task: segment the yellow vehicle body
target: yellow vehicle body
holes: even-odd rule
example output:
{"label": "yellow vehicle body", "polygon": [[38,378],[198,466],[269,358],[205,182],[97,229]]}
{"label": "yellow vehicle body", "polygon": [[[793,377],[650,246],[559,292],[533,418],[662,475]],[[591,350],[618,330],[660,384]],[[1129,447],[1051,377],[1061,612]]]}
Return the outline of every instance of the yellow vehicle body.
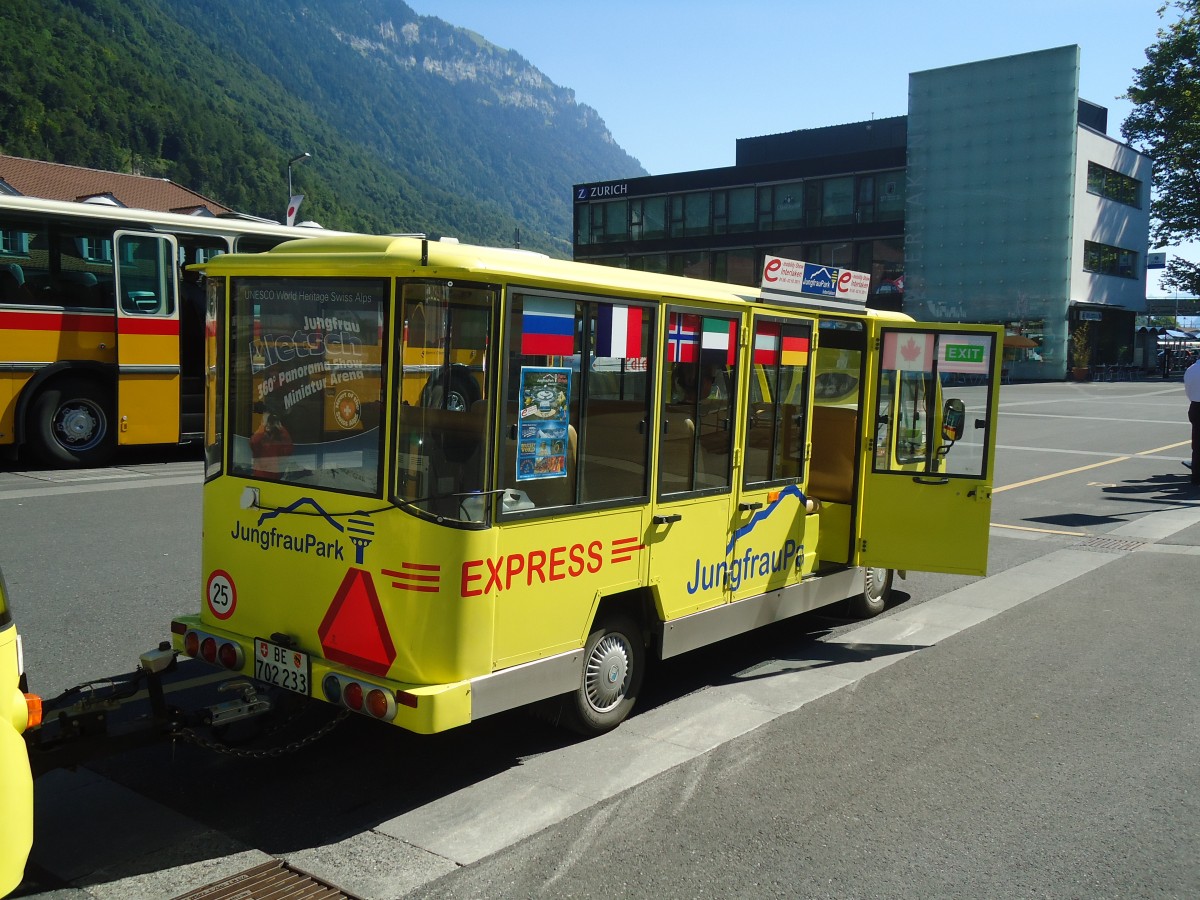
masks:
{"label": "yellow vehicle body", "polygon": [[0,573],[0,896],[6,895],[21,883],[33,836],[33,784],[27,748],[22,735],[29,724],[29,708],[21,688],[22,664],[19,634],[11,618],[3,577]]}
{"label": "yellow vehicle body", "polygon": [[[776,304],[733,286],[549,260],[537,255],[401,238],[359,238],[286,244],[262,255],[221,257],[208,263],[211,321],[207,482],[204,497],[203,589],[199,613],[178,617],[172,627],[175,647],[236,672],[421,733],[439,732],[499,711],[551,698],[574,697],[574,720],[587,734],[613,727],[629,711],[646,655],[663,658],[861,593],[886,568],[984,573],[986,563],[1001,330],[991,326],[936,326],[864,310],[825,310]],[[374,414],[345,415],[330,378],[350,366],[357,400]],[[452,401],[438,387],[463,366],[471,369],[477,399]],[[266,330],[285,334],[308,355],[253,352]],[[288,447],[268,463],[262,455],[268,418],[289,434]],[[438,326],[410,347],[416,309]],[[358,335],[361,370],[349,365],[346,333]]]}

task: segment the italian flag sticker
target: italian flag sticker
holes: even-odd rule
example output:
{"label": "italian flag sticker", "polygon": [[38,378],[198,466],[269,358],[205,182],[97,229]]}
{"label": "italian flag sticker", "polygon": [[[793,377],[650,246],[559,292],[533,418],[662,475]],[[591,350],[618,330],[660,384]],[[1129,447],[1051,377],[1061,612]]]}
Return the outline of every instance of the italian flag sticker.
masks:
{"label": "italian flag sticker", "polygon": [[726,365],[734,365],[737,343],[736,338],[737,320],[732,320],[709,318],[702,319],[701,351],[717,351],[723,353]]}

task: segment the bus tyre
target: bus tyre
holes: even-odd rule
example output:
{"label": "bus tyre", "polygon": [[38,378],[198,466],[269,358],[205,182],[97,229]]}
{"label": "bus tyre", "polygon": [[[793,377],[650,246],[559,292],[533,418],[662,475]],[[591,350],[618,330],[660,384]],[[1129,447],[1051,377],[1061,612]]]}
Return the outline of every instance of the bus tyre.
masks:
{"label": "bus tyre", "polygon": [[421,403],[422,407],[443,409],[454,412],[466,412],[479,398],[479,391],[474,382],[469,376],[459,372],[453,372],[450,378],[448,391],[443,387],[443,377],[439,374],[430,378],[423,389]]}
{"label": "bus tyre", "polygon": [[564,724],[573,731],[586,736],[595,736],[611,730],[624,720],[634,705],[644,675],[646,655],[641,630],[633,619],[624,614],[612,614],[598,618],[584,648],[584,669],[580,687],[567,698]]}
{"label": "bus tyre", "polygon": [[891,569],[869,567],[864,569],[864,589],[862,594],[847,601],[850,614],[857,618],[870,618],[884,611],[890,595],[894,573]]}
{"label": "bus tyre", "polygon": [[27,439],[33,453],[41,463],[52,466],[101,466],[112,457],[115,447],[110,403],[106,392],[96,384],[78,378],[64,378],[41,390],[31,405]]}

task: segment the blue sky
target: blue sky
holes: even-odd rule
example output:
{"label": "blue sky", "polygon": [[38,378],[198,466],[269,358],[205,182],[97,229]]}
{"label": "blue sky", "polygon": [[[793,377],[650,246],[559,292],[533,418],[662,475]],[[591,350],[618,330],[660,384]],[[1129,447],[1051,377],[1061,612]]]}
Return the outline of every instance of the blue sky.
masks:
{"label": "blue sky", "polygon": [[[1164,21],[1156,14],[1163,0],[1012,0],[989,4],[923,0],[902,4],[889,0],[740,0],[736,3],[711,0],[511,0],[406,0],[415,11],[477,32],[492,43],[517,52],[557,84],[574,90],[577,101],[597,109],[617,143],[653,174],[733,165],[737,138],[906,114],[909,72],[1074,44],[1081,46],[1081,97],[1110,109],[1108,134],[1117,138],[1132,105],[1122,99]],[[1200,247],[1181,248],[1190,259],[1200,259]],[[1157,295],[1152,277],[1149,294]]]}

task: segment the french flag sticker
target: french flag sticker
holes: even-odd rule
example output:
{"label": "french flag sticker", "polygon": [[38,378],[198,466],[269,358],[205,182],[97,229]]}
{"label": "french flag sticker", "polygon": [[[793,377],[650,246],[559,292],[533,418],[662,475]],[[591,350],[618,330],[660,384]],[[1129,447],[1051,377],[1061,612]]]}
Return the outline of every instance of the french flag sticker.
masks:
{"label": "french flag sticker", "polygon": [[598,310],[596,356],[603,357],[628,359],[641,357],[642,321],[642,308],[608,304],[600,304]]}

